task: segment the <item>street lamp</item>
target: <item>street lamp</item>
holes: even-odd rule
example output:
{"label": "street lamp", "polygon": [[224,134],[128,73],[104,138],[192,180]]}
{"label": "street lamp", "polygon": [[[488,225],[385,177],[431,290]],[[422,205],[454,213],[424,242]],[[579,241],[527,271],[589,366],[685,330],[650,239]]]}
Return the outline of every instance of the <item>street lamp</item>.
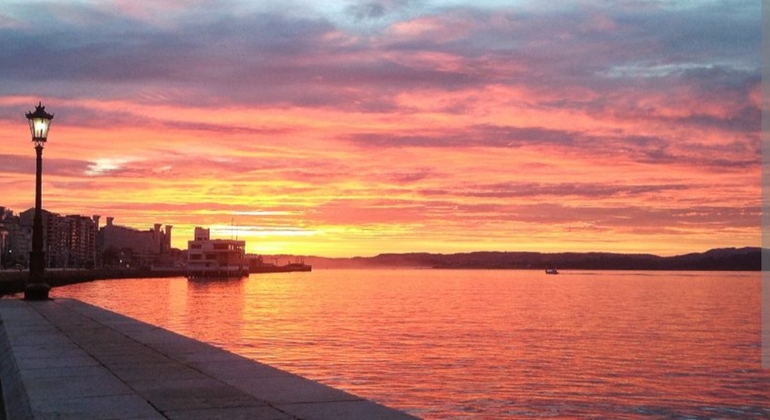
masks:
{"label": "street lamp", "polygon": [[30,275],[25,289],[24,300],[47,300],[49,295],[50,287],[45,281],[45,258],[43,248],[42,209],[42,153],[47,137],[51,121],[55,115],[45,112],[45,108],[40,102],[34,112],[25,113],[29,122],[32,138],[36,152],[36,185],[35,210],[33,224],[32,249],[30,253]]}
{"label": "street lamp", "polygon": [[9,232],[3,228],[0,228],[0,269],[6,268],[7,264],[7,259],[5,255],[6,253],[6,238]]}

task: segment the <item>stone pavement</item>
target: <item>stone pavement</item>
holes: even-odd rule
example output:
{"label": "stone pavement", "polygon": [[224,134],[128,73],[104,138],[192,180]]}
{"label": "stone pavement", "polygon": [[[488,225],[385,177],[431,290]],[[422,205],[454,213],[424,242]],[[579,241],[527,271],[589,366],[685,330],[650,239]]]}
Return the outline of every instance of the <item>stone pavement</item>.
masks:
{"label": "stone pavement", "polygon": [[0,377],[8,420],[29,419],[259,419],[273,420],[294,419],[415,419],[409,415],[301,377],[148,324],[73,299],[59,299],[40,302],[31,302],[14,299],[0,299]]}

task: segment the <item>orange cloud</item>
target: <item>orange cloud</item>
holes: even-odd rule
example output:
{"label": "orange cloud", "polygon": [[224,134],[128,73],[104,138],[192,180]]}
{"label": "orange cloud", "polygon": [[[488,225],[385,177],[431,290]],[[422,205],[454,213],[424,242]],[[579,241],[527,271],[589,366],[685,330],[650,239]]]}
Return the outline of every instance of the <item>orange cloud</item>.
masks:
{"label": "orange cloud", "polygon": [[[146,16],[128,4],[67,6],[66,22],[50,22],[70,38],[49,48],[45,34],[4,25],[18,43],[0,42],[0,77],[10,82],[0,87],[0,136],[5,139],[0,155],[0,204],[21,211],[32,206],[34,155],[23,114],[40,100],[56,115],[44,154],[44,207],[59,213],[114,216],[117,223],[146,228],[157,222],[175,225],[173,246],[185,247],[194,226],[211,226],[215,235],[246,237],[250,251],[343,256],[415,251],[450,252],[481,250],[596,251],[678,253],[715,247],[759,245],[760,150],[759,137],[761,96],[758,62],[751,53],[758,44],[756,17],[742,8],[687,7],[674,14],[652,8],[644,20],[620,10],[597,13],[597,8],[566,5],[558,11],[456,7],[412,10],[405,4],[349,10],[357,18],[349,27],[312,13],[247,12],[219,15],[204,2],[187,11],[174,1],[158,5],[170,15]],[[15,52],[45,47],[49,53],[23,62],[10,59]],[[99,12],[116,32],[85,18]],[[725,29],[724,13],[748,25]],[[698,38],[701,43],[681,45],[676,40]]]}

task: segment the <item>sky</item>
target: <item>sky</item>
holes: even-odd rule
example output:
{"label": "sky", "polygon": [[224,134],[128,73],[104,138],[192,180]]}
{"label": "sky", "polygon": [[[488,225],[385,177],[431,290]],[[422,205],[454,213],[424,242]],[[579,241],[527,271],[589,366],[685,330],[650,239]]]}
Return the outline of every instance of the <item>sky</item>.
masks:
{"label": "sky", "polygon": [[112,216],[117,224],[147,230],[155,223],[173,225],[172,244],[184,250],[195,226],[211,227],[213,237],[246,239],[248,252],[339,257],[415,251],[445,253],[480,251],[594,251],[672,255],[723,247],[759,246],[761,241],[761,65],[761,5],[760,1],[587,0],[573,1],[485,0],[258,1],[236,0],[4,0],[0,13],[0,204],[18,212],[34,206],[34,150],[24,114],[41,102],[54,117],[44,153],[43,207],[55,213]]}

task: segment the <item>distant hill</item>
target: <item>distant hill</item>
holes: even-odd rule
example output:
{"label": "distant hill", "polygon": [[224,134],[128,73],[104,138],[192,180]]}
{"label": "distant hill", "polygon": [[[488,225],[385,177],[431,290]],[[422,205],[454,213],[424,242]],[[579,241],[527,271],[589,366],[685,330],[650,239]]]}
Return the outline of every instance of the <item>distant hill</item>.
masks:
{"label": "distant hill", "polygon": [[[543,269],[547,268],[605,270],[705,270],[736,271],[761,271],[762,248],[755,247],[714,249],[701,253],[693,253],[669,257],[663,257],[651,254],[628,254],[597,252],[579,253],[570,252],[558,253],[520,252],[478,252],[447,254],[420,253],[382,254],[371,257],[337,258],[313,257],[304,257],[304,261],[316,268],[410,268],[475,269]],[[283,255],[269,258],[292,259],[296,257]]]}

